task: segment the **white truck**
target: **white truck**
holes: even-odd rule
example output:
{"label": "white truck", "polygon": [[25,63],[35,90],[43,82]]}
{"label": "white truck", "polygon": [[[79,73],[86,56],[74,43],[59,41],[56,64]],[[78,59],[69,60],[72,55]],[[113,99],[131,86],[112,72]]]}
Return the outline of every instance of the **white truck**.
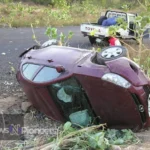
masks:
{"label": "white truck", "polygon": [[[91,44],[95,44],[96,42],[101,43],[99,42],[108,40],[109,36],[109,26],[102,26],[102,23],[106,18],[119,17],[123,18],[128,24],[127,29],[125,30],[121,28],[117,31],[116,37],[124,39],[135,39],[136,35],[136,33],[134,32],[136,28],[134,21],[137,15],[137,14],[122,12],[117,11],[113,11],[107,10],[109,11],[106,11],[105,15],[100,17],[100,20],[99,18],[98,23],[85,23],[81,24],[80,29],[84,36],[88,36]],[[91,31],[94,31],[94,35],[91,35]]]}

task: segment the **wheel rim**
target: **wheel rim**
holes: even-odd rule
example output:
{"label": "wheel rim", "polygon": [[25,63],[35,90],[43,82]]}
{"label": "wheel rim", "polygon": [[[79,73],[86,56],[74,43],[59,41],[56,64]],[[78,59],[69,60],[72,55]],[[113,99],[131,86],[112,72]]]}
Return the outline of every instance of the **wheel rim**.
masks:
{"label": "wheel rim", "polygon": [[108,58],[113,58],[117,57],[121,55],[123,51],[122,48],[118,47],[111,47],[113,48],[109,48],[105,50],[101,53],[102,57],[105,58],[110,59]]}

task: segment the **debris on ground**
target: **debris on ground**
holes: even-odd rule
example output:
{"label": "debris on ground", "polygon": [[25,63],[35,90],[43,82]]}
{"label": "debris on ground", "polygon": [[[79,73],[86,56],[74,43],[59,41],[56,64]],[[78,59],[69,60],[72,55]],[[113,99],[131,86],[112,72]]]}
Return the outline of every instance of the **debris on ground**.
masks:
{"label": "debris on ground", "polygon": [[22,102],[21,107],[22,111],[27,112],[32,105],[31,102],[29,102],[25,101],[27,102]]}

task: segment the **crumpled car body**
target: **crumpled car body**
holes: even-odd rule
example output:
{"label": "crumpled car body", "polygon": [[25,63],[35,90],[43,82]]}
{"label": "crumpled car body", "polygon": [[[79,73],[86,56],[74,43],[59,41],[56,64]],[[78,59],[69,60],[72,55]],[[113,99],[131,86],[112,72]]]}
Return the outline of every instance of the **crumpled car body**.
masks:
{"label": "crumpled car body", "polygon": [[150,127],[150,120],[148,107],[149,107],[148,99],[150,92],[150,81],[148,77],[146,77],[144,73],[137,64],[125,57],[121,57],[114,60],[108,61],[103,65],[96,63],[95,58],[98,52],[68,47],[56,46],[51,46],[37,50],[31,50],[22,57],[18,72],[17,73],[17,78],[28,98],[32,103],[34,107],[44,113],[49,117],[55,120],[63,122],[70,120],[77,123],[80,118],[81,125],[93,123],[96,119],[98,123],[107,123],[108,127],[112,128],[123,129],[121,128],[138,129]]}

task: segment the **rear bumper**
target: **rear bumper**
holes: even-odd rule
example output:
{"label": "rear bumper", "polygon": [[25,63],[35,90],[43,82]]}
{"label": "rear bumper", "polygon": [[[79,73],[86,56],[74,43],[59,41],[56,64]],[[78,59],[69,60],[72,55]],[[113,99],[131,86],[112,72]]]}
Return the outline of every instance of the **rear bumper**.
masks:
{"label": "rear bumper", "polygon": [[[107,37],[109,36],[100,35],[96,35],[96,33],[93,37],[102,39],[106,37]],[[85,36],[91,36],[90,33],[86,32],[81,32],[85,38]]]}

